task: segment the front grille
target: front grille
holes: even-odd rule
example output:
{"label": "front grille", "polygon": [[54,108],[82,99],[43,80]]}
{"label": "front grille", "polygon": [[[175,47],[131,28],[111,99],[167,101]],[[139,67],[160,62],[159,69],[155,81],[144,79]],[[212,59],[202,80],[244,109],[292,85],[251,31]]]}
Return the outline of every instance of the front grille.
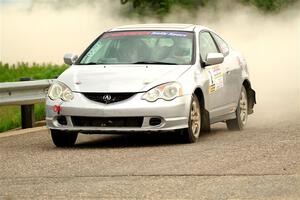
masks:
{"label": "front grille", "polygon": [[94,101],[107,104],[113,103],[125,100],[131,97],[137,93],[83,93],[84,96],[93,101]]}
{"label": "front grille", "polygon": [[141,127],[143,123],[143,117],[86,117],[72,116],[71,118],[74,126],[89,127]]}

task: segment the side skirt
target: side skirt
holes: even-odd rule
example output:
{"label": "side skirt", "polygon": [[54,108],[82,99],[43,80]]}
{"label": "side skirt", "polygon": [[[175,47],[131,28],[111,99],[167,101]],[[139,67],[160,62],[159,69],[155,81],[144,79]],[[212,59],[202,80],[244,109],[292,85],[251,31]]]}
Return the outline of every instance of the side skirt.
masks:
{"label": "side skirt", "polygon": [[228,120],[237,118],[236,117],[236,113],[234,112],[230,113],[229,113],[225,115],[214,117],[216,118],[211,118],[210,121],[211,124],[219,122],[222,122]]}

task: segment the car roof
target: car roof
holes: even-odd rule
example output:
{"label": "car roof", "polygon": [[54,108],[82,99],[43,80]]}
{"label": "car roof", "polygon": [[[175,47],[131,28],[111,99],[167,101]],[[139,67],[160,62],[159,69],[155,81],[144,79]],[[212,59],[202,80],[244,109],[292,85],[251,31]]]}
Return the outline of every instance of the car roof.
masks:
{"label": "car roof", "polygon": [[116,27],[108,31],[117,31],[136,30],[167,30],[184,31],[193,31],[196,27],[200,27],[200,29],[205,29],[205,27],[192,24],[186,24],[168,23],[161,23],[157,24],[144,24],[128,25]]}

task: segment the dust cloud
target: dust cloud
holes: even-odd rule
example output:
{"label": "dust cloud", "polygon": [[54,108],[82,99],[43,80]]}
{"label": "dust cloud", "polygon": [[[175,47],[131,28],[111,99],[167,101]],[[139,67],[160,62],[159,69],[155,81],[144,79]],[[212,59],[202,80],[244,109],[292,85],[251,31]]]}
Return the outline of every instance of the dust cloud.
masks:
{"label": "dust cloud", "polygon": [[272,122],[276,123],[281,121],[292,120],[296,120],[300,123],[300,11],[300,3],[299,3],[276,14],[265,14],[252,7],[246,7],[239,4],[234,4],[234,7],[230,7],[227,3],[231,1],[223,1],[223,4],[219,4],[217,13],[213,8],[206,10],[200,10],[196,16],[177,8],[167,17],[166,21],[191,23],[200,24],[211,28],[217,32],[231,45],[233,49],[240,51],[245,57],[248,63],[252,85],[257,94],[257,104],[255,108],[255,114],[251,116],[249,122],[253,122],[253,125],[258,124],[264,124]]}
{"label": "dust cloud", "polygon": [[0,47],[0,59],[2,62],[15,63],[23,61],[31,63],[33,62],[42,63],[52,63],[63,64],[63,55],[67,52],[81,54],[86,47],[102,32],[116,26],[124,24],[139,23],[133,20],[128,20],[119,16],[119,1],[101,0],[101,3],[85,4],[87,3],[79,3],[77,7],[76,5],[62,7],[62,6],[57,7],[50,3],[45,2],[30,4],[14,3],[6,5],[0,5],[1,9],[1,19],[0,30],[1,34]]}
{"label": "dust cloud", "polygon": [[[257,105],[255,109],[256,114],[250,117],[249,123],[266,123],[270,121],[293,120],[300,120],[300,3],[275,14],[264,14],[251,7],[246,7],[238,4],[224,5],[220,4],[217,12],[213,9],[200,9],[196,15],[176,8],[166,18],[163,22],[188,23],[200,24],[212,28],[227,40],[234,49],[241,51],[247,60],[251,76],[252,84],[257,93]],[[15,63],[19,61],[34,62],[40,62],[62,63],[62,57],[67,51],[79,54],[102,32],[118,25],[155,22],[155,19],[127,19],[119,15],[119,1],[104,0],[99,3],[90,5],[82,4],[75,6],[57,9],[47,4],[36,4],[28,8],[17,5],[6,5],[1,7],[1,23],[0,30],[1,34],[0,53],[1,62]]]}

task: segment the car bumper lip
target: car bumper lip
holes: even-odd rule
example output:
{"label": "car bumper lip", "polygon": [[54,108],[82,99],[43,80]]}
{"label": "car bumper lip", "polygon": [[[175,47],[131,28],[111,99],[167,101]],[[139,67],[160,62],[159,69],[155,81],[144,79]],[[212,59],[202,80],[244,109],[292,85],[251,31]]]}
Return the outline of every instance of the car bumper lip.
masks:
{"label": "car bumper lip", "polygon": [[[189,109],[190,105],[191,95],[186,95],[178,97],[171,101],[167,101],[160,99],[155,102],[148,102],[141,99],[142,93],[139,93],[128,99],[123,101],[110,104],[103,104],[88,99],[83,95],[79,93],[74,93],[74,99],[70,102],[63,102],[60,100],[53,101],[47,98],[46,105],[46,121],[48,128],[53,129],[73,131],[92,131],[111,132],[118,131],[116,132],[145,131],[167,131],[186,128],[188,127]],[[72,120],[72,116],[87,117],[101,117],[105,118],[122,117],[124,118],[129,117],[143,117],[143,124],[139,127],[121,127],[99,126],[75,126]],[[158,125],[151,126],[149,122],[151,118],[161,118],[161,123]],[[66,116],[67,125],[61,125],[57,120],[57,116]],[[58,114],[52,110],[55,105],[60,105],[62,110],[59,114]]]}

